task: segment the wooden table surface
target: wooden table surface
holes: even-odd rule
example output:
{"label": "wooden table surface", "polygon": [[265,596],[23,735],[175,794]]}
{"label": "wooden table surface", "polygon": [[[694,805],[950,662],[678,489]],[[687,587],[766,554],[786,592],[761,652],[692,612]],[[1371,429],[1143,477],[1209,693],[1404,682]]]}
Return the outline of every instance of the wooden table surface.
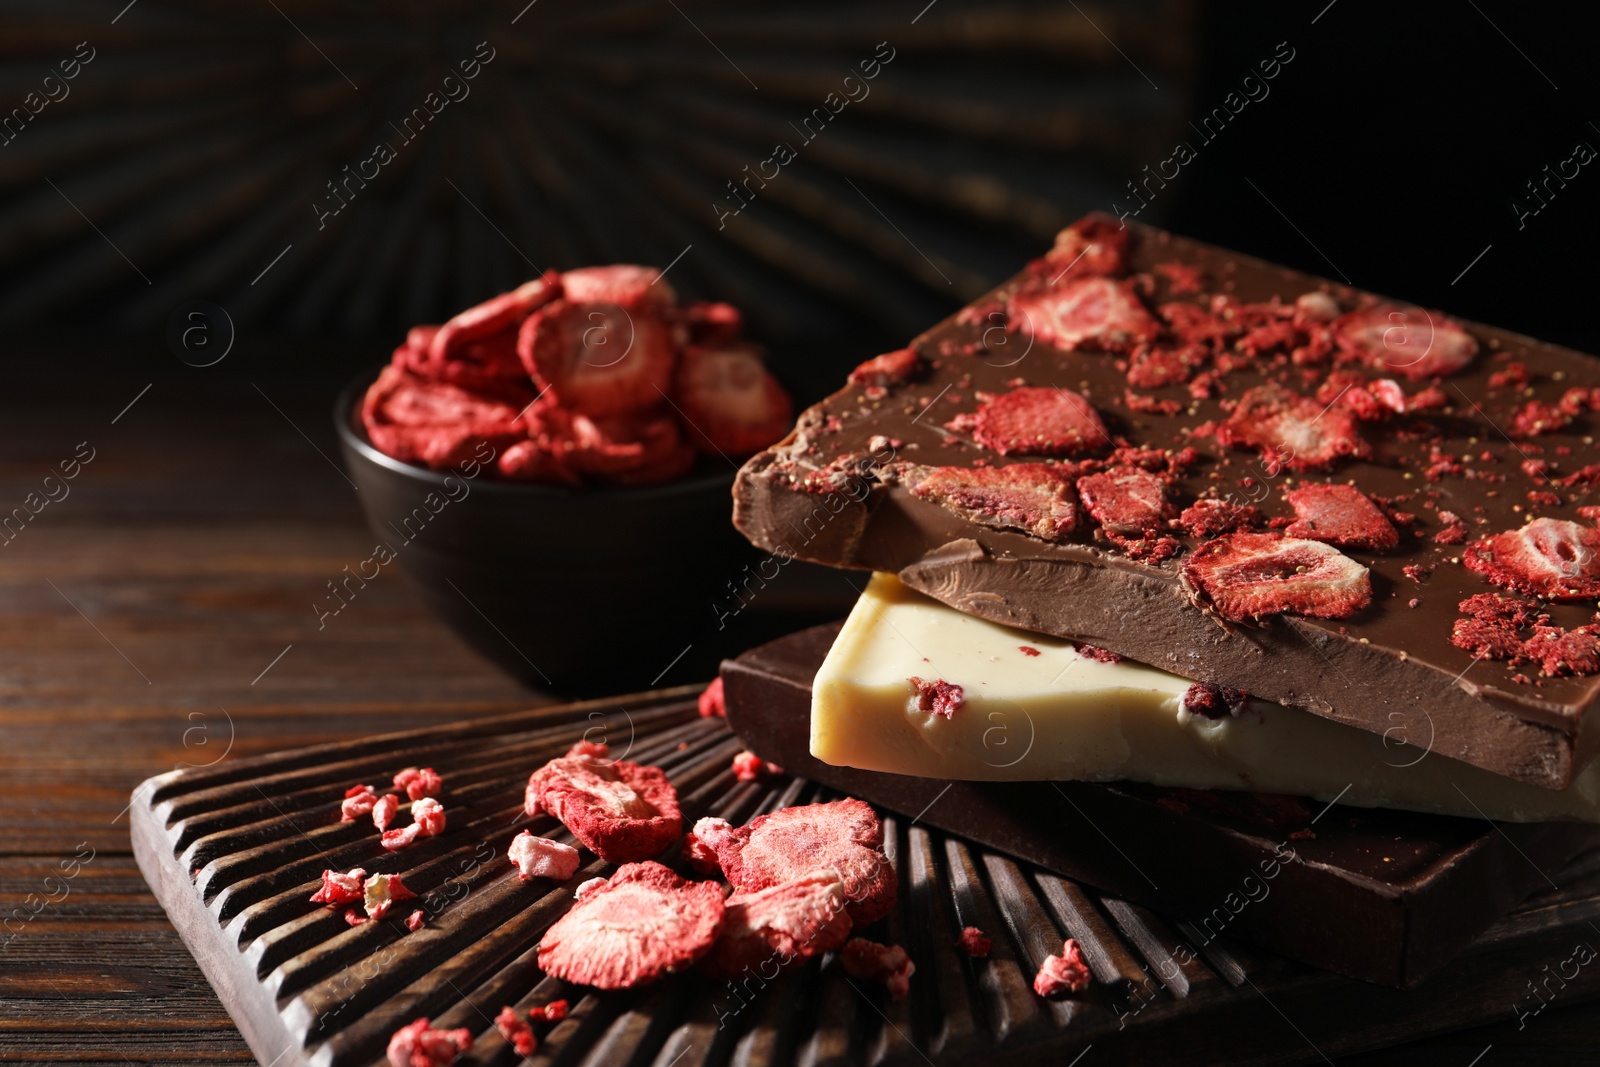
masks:
{"label": "wooden table surface", "polygon": [[[340,382],[379,351],[309,350],[301,343],[244,342],[218,366],[196,370],[154,347],[97,347],[48,339],[8,346],[8,388],[0,403],[0,518],[11,512],[86,441],[95,458],[9,541],[0,535],[0,917],[0,1012],[0,1063],[249,1063],[251,1055],[133,865],[124,810],[133,787],[148,776],[180,766],[516,709],[550,698],[521,688],[468,650],[425,610],[401,577],[385,574],[320,632],[311,605],[327,580],[371,549],[351,487],[336,468],[328,410]],[[1509,1004],[1481,1029],[1341,1061],[1352,1065],[1592,1063],[1600,1006],[1563,1007],[1558,1000],[1520,1030]]]}

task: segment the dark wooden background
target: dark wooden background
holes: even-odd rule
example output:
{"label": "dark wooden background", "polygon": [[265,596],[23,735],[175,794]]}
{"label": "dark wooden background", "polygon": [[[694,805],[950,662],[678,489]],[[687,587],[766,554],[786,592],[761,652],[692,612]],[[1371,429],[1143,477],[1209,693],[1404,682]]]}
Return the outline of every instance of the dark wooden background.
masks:
{"label": "dark wooden background", "polygon": [[[370,547],[350,487],[322,454],[334,455],[328,408],[339,383],[329,354],[294,344],[244,346],[213,369],[191,369],[160,350],[62,348],[44,340],[6,345],[11,385],[0,400],[0,505],[8,512],[83,440],[97,451],[64,500],[50,504],[0,552],[0,914],[14,917],[0,946],[0,1063],[248,1063],[249,1052],[133,866],[124,809],[137,782],[177,766],[511,710],[543,699],[494,672],[427,614],[401,578],[386,573],[320,633],[309,603],[326,580]],[[1519,1032],[1509,1005],[1478,1030],[1347,1061],[1352,1064],[1590,1063],[1600,1009],[1555,1004]],[[61,863],[90,849],[94,858],[63,880]],[[113,425],[112,419],[148,384],[152,388]],[[251,682],[290,644],[292,648],[259,681]]]}

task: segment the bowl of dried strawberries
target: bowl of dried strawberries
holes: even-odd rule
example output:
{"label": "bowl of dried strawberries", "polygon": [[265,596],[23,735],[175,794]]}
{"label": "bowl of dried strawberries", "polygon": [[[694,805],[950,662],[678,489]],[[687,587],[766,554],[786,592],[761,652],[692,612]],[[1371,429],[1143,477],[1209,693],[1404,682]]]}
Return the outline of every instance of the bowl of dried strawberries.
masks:
{"label": "bowl of dried strawberries", "polygon": [[384,368],[354,381],[336,403],[335,421],[343,455],[377,545],[318,611],[336,615],[354,592],[391,564],[414,581],[429,604],[478,652],[535,687],[580,693],[649,685],[698,632],[716,621],[716,601],[754,552],[731,527],[731,485],[739,460],[784,436],[794,416],[789,395],[764,366],[761,348],[744,339],[739,311],[726,304],[682,303],[655,269],[617,265],[552,273],[433,326],[415,326]]}

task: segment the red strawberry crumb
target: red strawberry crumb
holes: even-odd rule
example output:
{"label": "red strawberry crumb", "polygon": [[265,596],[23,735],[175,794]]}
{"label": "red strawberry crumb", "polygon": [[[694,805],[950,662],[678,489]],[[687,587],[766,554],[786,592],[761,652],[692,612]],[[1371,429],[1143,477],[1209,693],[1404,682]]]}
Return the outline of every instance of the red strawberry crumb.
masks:
{"label": "red strawberry crumb", "polygon": [[1177,415],[1183,408],[1182,402],[1172,399],[1163,399],[1152,397],[1126,390],[1124,394],[1124,401],[1130,411],[1143,414],[1157,414],[1167,416]]}
{"label": "red strawberry crumb", "polygon": [[1457,606],[1464,616],[1457,620],[1452,631],[1452,643],[1479,658],[1491,658],[1517,665],[1536,664],[1545,676],[1584,676],[1600,673],[1600,625],[1592,624],[1569,630],[1552,624],[1549,617],[1528,604],[1496,594],[1484,593],[1467,598]]}
{"label": "red strawberry crumb", "polygon": [[1381,552],[1395,548],[1399,542],[1398,532],[1385,514],[1363,493],[1349,485],[1330,484],[1326,485],[1308,485],[1288,491],[1285,495],[1298,519],[1284,531],[1287,535],[1326,542],[1337,546]]}
{"label": "red strawberry crumb", "polygon": [[1154,339],[1160,327],[1143,305],[1130,283],[1097,276],[1079,276],[1071,272],[1055,284],[1027,285],[1008,300],[1007,329],[1032,336],[1036,341],[1063,349],[1122,350],[1134,343]]}
{"label": "red strawberry crumb", "polygon": [[531,1020],[556,1023],[566,1019],[569,1013],[569,1002],[563,998],[549,1002],[544,1006],[531,1008],[528,1013]]}
{"label": "red strawberry crumb", "polygon": [[1595,522],[1600,521],[1600,506],[1592,505],[1586,505],[1577,507],[1576,511],[1579,516],[1591,522]]}
{"label": "red strawberry crumb", "polygon": [[975,958],[987,958],[992,948],[992,939],[984,934],[979,928],[972,926],[965,926],[956,940],[958,947],[969,956]]}
{"label": "red strawberry crumb", "polygon": [[906,682],[916,697],[917,706],[920,711],[937,715],[950,719],[965,703],[964,691],[962,686],[941,680],[927,680],[917,677],[909,677]]}
{"label": "red strawberry crumb", "polygon": [[1073,274],[1121,274],[1126,268],[1126,257],[1130,234],[1124,223],[1104,215],[1095,214],[1078,220],[1058,233],[1052,249],[1044,257],[1029,263],[1028,273],[1052,280],[1066,272]]}
{"label": "red strawberry crumb", "polygon": [[1086,508],[1108,532],[1124,536],[1137,536],[1151,533],[1163,527],[1172,510],[1166,499],[1166,485],[1160,478],[1134,466],[1113,467],[1102,473],[1083,476],[1078,483],[1078,491]]}
{"label": "red strawberry crumb", "polygon": [[1445,545],[1456,545],[1466,543],[1469,531],[1465,523],[1455,522],[1444,527],[1433,535],[1432,539],[1436,544]]}
{"label": "red strawberry crumb", "polygon": [[735,755],[732,760],[732,767],[736,780],[743,782],[750,782],[759,780],[765,774],[765,763],[759,756],[748,750],[743,750]]}
{"label": "red strawberry crumb", "polygon": [[1490,374],[1488,381],[1489,387],[1493,389],[1521,386],[1527,384],[1530,379],[1526,365],[1519,361],[1513,361],[1506,364],[1504,368]]}
{"label": "red strawberry crumb", "polygon": [[1283,537],[1274,533],[1233,533],[1201,545],[1183,564],[1182,577],[1195,596],[1208,603],[1223,617],[1238,621],[1285,612],[1320,618],[1344,618],[1369,605],[1372,596],[1367,569],[1323,542]]}
{"label": "red strawberry crumb", "polygon": [[413,824],[403,827],[384,831],[380,839],[381,847],[391,851],[397,851],[408,847],[420,837],[432,837],[442,833],[445,827],[446,817],[443,806],[436,800],[425,797],[412,803],[411,810]]}
{"label": "red strawberry crumb", "polygon": [[355,868],[345,874],[331,869],[324,870],[321,876],[322,884],[320,889],[309,898],[312,902],[336,905],[361,902],[366,872],[361,868]]}
{"label": "red strawberry crumb", "polygon": [[398,796],[394,794],[385,794],[374,806],[372,812],[372,819],[377,829],[381,831],[387,830],[391,824],[400,807],[400,801]]}
{"label": "red strawberry crumb", "polygon": [[840,955],[841,963],[846,974],[853,978],[884,983],[892,999],[897,1001],[903,999],[909,991],[909,981],[915,970],[914,964],[900,945],[887,946],[862,938],[855,938],[846,943]]}
{"label": "red strawberry crumb", "polygon": [[847,380],[854,385],[888,387],[908,382],[919,376],[926,368],[926,363],[914,349],[906,348],[882,354],[865,361],[852,370]]}
{"label": "red strawberry crumb", "polygon": [[1229,447],[1253,447],[1260,452],[1274,474],[1283,466],[1299,472],[1327,468],[1342,458],[1364,458],[1371,451],[1366,441],[1359,435],[1351,412],[1338,406],[1325,406],[1270,382],[1245,392],[1227,421],[1215,430],[1219,443]]}
{"label": "red strawberry crumb", "polygon": [[1564,392],[1559,402],[1559,407],[1564,413],[1575,416],[1588,411],[1600,410],[1600,388],[1573,387]]}
{"label": "red strawberry crumb", "polygon": [[1249,696],[1242,690],[1210,683],[1195,683],[1190,685],[1181,698],[1179,706],[1181,711],[1211,720],[1219,720],[1237,715],[1243,707]]}
{"label": "red strawberry crumb", "polygon": [[405,924],[410,932],[416,932],[426,925],[427,917],[423,909],[416,909],[405,919]]}
{"label": "red strawberry crumb", "polygon": [[512,1046],[517,1055],[526,1057],[531,1055],[538,1049],[538,1042],[529,1023],[521,1018],[511,1006],[504,1006],[494,1021],[497,1030]]}
{"label": "red strawberry crumb", "polygon": [[344,909],[343,918],[349,927],[356,927],[364,924],[369,921],[369,918],[357,912],[355,908],[351,907]]}
{"label": "red strawberry crumb", "polygon": [[379,799],[370,785],[356,785],[347,790],[341,806],[341,821],[348,822],[371,814]]}
{"label": "red strawberry crumb", "polygon": [[726,712],[723,679],[719,676],[702,692],[698,700],[699,715],[704,718],[718,717],[725,718]]}
{"label": "red strawberry crumb", "polygon": [[1209,357],[1205,346],[1191,343],[1175,346],[1158,343],[1137,348],[1131,356],[1127,372],[1127,381],[1130,386],[1142,389],[1153,389],[1189,381],[1195,372],[1203,368]]}
{"label": "red strawberry crumb", "polygon": [[396,1032],[387,1046],[386,1056],[390,1067],[451,1067],[460,1053],[470,1050],[473,1040],[470,1031],[464,1028],[446,1031],[431,1029],[428,1018],[419,1018]]}
{"label": "red strawberry crumb", "polygon": [[961,426],[970,425],[974,437],[981,444],[1003,455],[1076,455],[1103,450],[1111,444],[1109,433],[1092,404],[1080,394],[1063,388],[1024,387],[990,399],[971,417],[957,420]]}
{"label": "red strawberry crumb", "polygon": [[1600,595],[1600,531],[1568,520],[1541,518],[1532,520],[1519,530],[1506,531],[1472,543],[1462,554],[1466,567],[1495,585],[1544,598],[1559,600],[1590,599]]}
{"label": "red strawberry crumb", "polygon": [[439,798],[442,793],[442,779],[433,768],[418,768],[412,767],[401,771],[394,776],[393,783],[395,788],[403,791],[409,799],[414,801],[426,797]]}
{"label": "red strawberry crumb", "polygon": [[1046,957],[1034,979],[1033,988],[1039,996],[1047,998],[1058,998],[1069,992],[1077,992],[1087,988],[1091,980],[1091,974],[1077,942],[1070,938],[1065,941],[1061,954]]}
{"label": "red strawberry crumb", "polygon": [[1058,468],[1038,463],[1019,463],[997,468],[925,467],[901,465],[895,475],[909,487],[913,495],[948,508],[984,526],[1020,530],[1050,542],[1062,543],[1077,526],[1077,508],[1072,481]]}
{"label": "red strawberry crumb", "polygon": [[1168,280],[1172,294],[1200,293],[1203,286],[1203,274],[1199,267],[1174,261],[1156,264],[1155,271]]}
{"label": "red strawberry crumb", "polygon": [[1586,676],[1600,673],[1600,639],[1594,626],[1582,627],[1569,631],[1552,625],[1540,625],[1535,627],[1532,634],[1522,645],[1520,661],[1537,663],[1546,676]]}
{"label": "red strawberry crumb", "polygon": [[1532,400],[1513,411],[1507,433],[1514,438],[1525,439],[1560,430],[1572,422],[1573,416],[1559,407],[1536,400]]}
{"label": "red strawberry crumb", "polygon": [[1117,653],[1091,644],[1080,644],[1076,647],[1079,654],[1095,661],[1108,664],[1122,662],[1124,657]]}
{"label": "red strawberry crumb", "polygon": [[1527,498],[1532,505],[1546,507],[1557,507],[1563,502],[1559,494],[1548,491],[1528,491]]}
{"label": "red strawberry crumb", "polygon": [[576,848],[524,830],[513,839],[508,849],[507,857],[518,869],[519,880],[546,878],[556,881],[565,881],[575,874],[580,863],[580,854]]}
{"label": "red strawberry crumb", "polygon": [[1022,645],[1017,647],[1026,657],[1036,657],[1042,654],[1039,650],[1031,646]]}
{"label": "red strawberry crumb", "polygon": [[1210,538],[1222,534],[1247,530],[1260,526],[1263,521],[1262,513],[1256,507],[1215,499],[1200,499],[1183,511],[1178,518],[1179,526],[1193,538]]}
{"label": "red strawberry crumb", "polygon": [[1423,564],[1409,564],[1402,568],[1403,573],[1410,579],[1419,584],[1426,582],[1431,576],[1433,568]]}
{"label": "red strawberry crumb", "polygon": [[1586,488],[1600,485],[1600,465],[1587,465],[1561,479],[1560,483],[1563,487],[1574,488]]}
{"label": "red strawberry crumb", "polygon": [[1148,537],[1137,539],[1115,538],[1129,559],[1141,561],[1154,565],[1177,557],[1183,550],[1182,543],[1169,536]]}

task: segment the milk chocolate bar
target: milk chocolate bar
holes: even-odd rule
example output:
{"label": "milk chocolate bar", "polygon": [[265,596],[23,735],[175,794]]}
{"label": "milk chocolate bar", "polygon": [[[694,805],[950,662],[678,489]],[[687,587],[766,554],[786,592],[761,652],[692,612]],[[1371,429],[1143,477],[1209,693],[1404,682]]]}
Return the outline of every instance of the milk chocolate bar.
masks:
{"label": "milk chocolate bar", "polygon": [[1475,936],[1584,847],[1600,840],[1600,828],[1574,823],[1494,824],[1478,819],[1332,806],[1288,796],[1172,789],[1123,783],[1047,782],[952,782],[831,766],[809,755],[810,683],[840,628],[831,624],[789,635],[722,664],[728,723],[753,752],[798,774],[1185,921],[1187,937],[1202,949],[1218,938],[1249,941],[1295,959],[1371,982],[1399,987],[1414,985],[1465,947]]}
{"label": "milk chocolate bar", "polygon": [[1583,354],[1405,305],[1138,225],[1092,216],[1063,232],[1051,254],[900,350],[862,364],[843,389],[803,413],[790,437],[746,463],[735,487],[735,525],[760,548],[836,566],[894,572],[907,584],[970,615],[1091,644],[1196,681],[1228,686],[1551,789],[1567,786],[1598,746],[1588,715],[1600,692],[1600,531],[1596,531],[1600,365]]}

